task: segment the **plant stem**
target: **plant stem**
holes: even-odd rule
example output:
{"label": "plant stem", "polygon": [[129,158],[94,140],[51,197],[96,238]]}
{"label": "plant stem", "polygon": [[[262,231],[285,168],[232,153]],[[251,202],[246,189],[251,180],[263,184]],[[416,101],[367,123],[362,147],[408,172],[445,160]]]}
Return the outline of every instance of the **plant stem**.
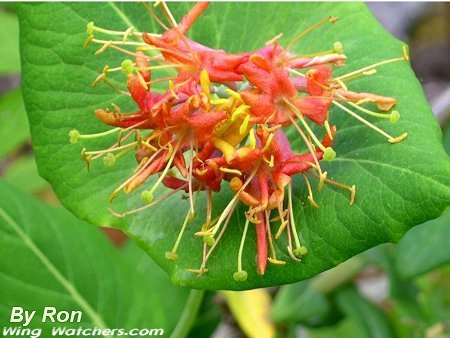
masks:
{"label": "plant stem", "polygon": [[193,324],[196,317],[204,296],[205,290],[200,290],[192,289],[190,292],[182,314],[173,332],[169,338],[185,338],[188,334]]}

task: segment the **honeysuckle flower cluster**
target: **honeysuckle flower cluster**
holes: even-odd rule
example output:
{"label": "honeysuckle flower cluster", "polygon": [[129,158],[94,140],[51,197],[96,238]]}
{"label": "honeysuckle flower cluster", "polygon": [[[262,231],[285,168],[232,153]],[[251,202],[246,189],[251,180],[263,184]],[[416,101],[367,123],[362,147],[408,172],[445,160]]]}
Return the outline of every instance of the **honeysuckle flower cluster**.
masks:
{"label": "honeysuckle flower cluster", "polygon": [[[335,42],[332,50],[307,56],[295,55],[290,49],[304,36],[323,24],[334,23],[338,18],[329,17],[309,28],[283,47],[279,44],[280,34],[257,50],[238,54],[232,54],[204,46],[186,37],[187,32],[209,4],[197,2],[178,24],[165,3],[158,3],[169,24],[164,24],[149,5],[144,5],[151,15],[166,31],[162,35],[137,32],[132,26],[123,32],[111,31],[89,23],[87,44],[97,43],[101,45],[96,55],[108,49],[114,49],[133,57],[122,61],[120,66],[113,68],[106,66],[93,85],[103,82],[127,96],[136,103],[137,111],[124,113],[118,106],[113,104],[113,111],[101,108],[95,111],[96,117],[108,125],[117,127],[106,132],[92,135],[81,135],[76,129],[70,132],[70,142],[118,133],[118,141],[107,149],[92,151],[82,150],[82,155],[87,163],[102,156],[106,166],[112,166],[118,158],[130,152],[134,153],[137,164],[135,171],[111,195],[111,200],[121,192],[128,194],[143,185],[147,187],[141,194],[144,205],[140,208],[122,213],[112,212],[118,217],[125,217],[153,206],[180,190],[189,195],[189,208],[173,248],[165,254],[167,259],[176,260],[178,256],[178,247],[187,226],[196,216],[195,207],[198,191],[206,194],[206,217],[195,235],[203,238],[203,261],[199,268],[189,270],[201,274],[207,273],[207,261],[222,237],[238,204],[242,203],[248,207],[245,226],[238,255],[238,269],[234,276],[235,280],[245,280],[248,276],[242,265],[242,253],[249,226],[255,226],[257,247],[257,272],[262,275],[266,270],[268,262],[281,265],[286,263],[277,259],[273,241],[285,234],[288,240],[287,252],[293,260],[300,261],[307,251],[300,241],[292,207],[293,184],[292,177],[298,174],[305,179],[309,203],[318,208],[308,176],[318,177],[318,191],[325,183],[349,190],[351,205],[355,197],[355,187],[328,179],[321,166],[321,160],[332,161],[336,154],[332,147],[337,127],[330,125],[330,108],[334,105],[384,136],[392,143],[402,141],[408,134],[393,137],[363,118],[362,113],[389,119],[393,124],[400,118],[399,112],[390,110],[396,105],[396,99],[370,93],[349,91],[346,83],[354,78],[373,75],[377,66],[391,62],[409,60],[404,49],[402,57],[383,61],[338,77],[333,76],[333,68],[344,64],[347,59],[340,42]],[[221,213],[213,217],[214,193],[222,190],[227,183],[234,195]],[[293,150],[285,134],[285,128],[294,128],[308,150],[302,154]],[[127,90],[116,87],[107,76],[116,70],[125,73]],[[169,193],[159,197],[157,191],[161,184],[170,189]],[[375,103],[380,112],[375,112],[363,107],[367,103]],[[166,70],[166,76],[154,78],[154,74]],[[148,179],[154,176],[158,178],[151,186]],[[316,125],[321,132],[314,132],[311,125]],[[98,39],[99,35],[113,39]]]}

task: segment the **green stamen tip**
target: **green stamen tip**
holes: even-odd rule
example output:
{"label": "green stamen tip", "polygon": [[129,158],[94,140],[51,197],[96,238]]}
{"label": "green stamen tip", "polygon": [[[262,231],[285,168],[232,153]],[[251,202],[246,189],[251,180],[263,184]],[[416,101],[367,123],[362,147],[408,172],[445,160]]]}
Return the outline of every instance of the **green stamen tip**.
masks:
{"label": "green stamen tip", "polygon": [[116,157],[111,153],[107,153],[105,157],[103,158],[103,162],[106,167],[113,167],[116,161]]}
{"label": "green stamen tip", "polygon": [[86,31],[88,35],[92,35],[94,31],[95,25],[94,27],[94,22],[89,22],[87,25]]}
{"label": "green stamen tip", "polygon": [[242,271],[235,272],[233,275],[234,280],[239,282],[244,281],[247,279],[248,275],[246,271],[244,270],[240,270]]}
{"label": "green stamen tip", "polygon": [[400,118],[400,114],[399,112],[395,110],[396,111],[392,111],[390,115],[390,120],[391,124],[393,124],[397,123]]}
{"label": "green stamen tip", "polygon": [[166,251],[165,256],[166,259],[174,261],[178,259],[178,255],[176,253],[172,252],[167,252]]}
{"label": "green stamen tip", "polygon": [[343,46],[341,42],[337,41],[333,44],[333,47],[334,51],[338,54],[342,54],[344,53],[343,48]]}
{"label": "green stamen tip", "polygon": [[331,162],[336,156],[336,152],[330,147],[326,147],[324,151],[323,156],[324,159]]}
{"label": "green stamen tip", "polygon": [[80,132],[79,134],[78,130],[74,129],[69,132],[70,142],[72,144],[76,144],[78,141],[80,136]]}
{"label": "green stamen tip", "polygon": [[295,256],[298,257],[306,255],[308,251],[306,247],[304,246],[300,246],[302,247],[297,248],[292,251]]}
{"label": "green stamen tip", "polygon": [[149,204],[153,201],[153,195],[150,191],[146,190],[142,191],[141,195],[141,199],[145,202]]}
{"label": "green stamen tip", "polygon": [[206,243],[209,247],[210,246],[214,245],[215,241],[214,237],[211,235],[207,235],[209,236],[203,236],[203,240],[205,244]]}
{"label": "green stamen tip", "polygon": [[127,75],[132,73],[134,69],[134,64],[132,60],[128,59],[126,59],[121,63],[121,67],[124,74]]}

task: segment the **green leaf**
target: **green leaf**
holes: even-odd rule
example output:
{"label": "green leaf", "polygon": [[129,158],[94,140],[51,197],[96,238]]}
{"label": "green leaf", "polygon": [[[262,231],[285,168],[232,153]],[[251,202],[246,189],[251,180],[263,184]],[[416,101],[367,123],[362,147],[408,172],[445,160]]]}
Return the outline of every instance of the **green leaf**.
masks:
{"label": "green leaf", "polygon": [[[125,57],[113,50],[94,57],[95,45],[83,50],[86,23],[93,21],[99,26],[115,30],[124,30],[132,25],[139,31],[156,31],[156,25],[140,4],[101,3],[94,6],[84,3],[20,4],[19,11],[21,26],[21,53],[24,70],[24,92],[40,174],[51,183],[63,204],[79,217],[95,224],[121,228],[134,238],[171,277],[175,284],[208,289],[246,289],[293,282],[306,279],[380,243],[398,241],[409,228],[439,215],[450,203],[450,162],[443,149],[441,133],[424,98],[420,85],[406,61],[382,66],[375,76],[354,80],[348,85],[351,90],[373,92],[398,98],[397,107],[403,117],[394,127],[387,121],[374,122],[396,137],[407,130],[409,137],[403,142],[392,146],[381,136],[340,111],[332,110],[330,119],[339,127],[335,143],[337,158],[325,168],[330,177],[344,183],[357,185],[356,205],[350,206],[347,191],[328,185],[314,195],[321,208],[317,209],[308,204],[306,185],[298,179],[294,183],[294,206],[301,236],[309,251],[301,263],[293,262],[286,254],[286,239],[278,243],[278,258],[288,261],[284,266],[271,265],[264,276],[257,275],[255,260],[255,235],[252,227],[245,247],[243,265],[249,276],[245,282],[236,282],[232,275],[237,269],[238,249],[244,226],[243,207],[236,212],[225,234],[207,264],[208,273],[200,278],[185,269],[199,268],[202,260],[202,240],[192,235],[202,226],[205,210],[203,197],[199,198],[196,218],[189,225],[180,245],[177,262],[166,261],[164,253],[171,250],[189,207],[177,194],[153,209],[120,219],[109,213],[109,208],[121,212],[141,206],[140,191],[128,196],[121,195],[112,203],[107,202],[110,193],[129,177],[136,165],[132,155],[117,161],[114,168],[104,168],[102,163],[92,163],[89,174],[79,155],[84,145],[90,149],[104,149],[112,143],[114,137],[71,145],[68,141],[68,132],[75,128],[86,134],[109,129],[93,117],[94,109],[110,107],[112,101],[125,111],[137,109],[124,97],[120,97],[104,85],[94,89],[89,86],[106,65],[117,68]],[[193,27],[190,37],[210,46],[224,49],[230,52],[248,51],[263,46],[264,42],[283,32],[282,44],[286,44],[301,31],[331,14],[340,18],[336,24],[322,27],[296,44],[296,52],[306,54],[329,49],[336,40],[344,44],[348,66],[338,70],[338,74],[402,55],[402,43],[391,37],[373,17],[364,5],[359,3],[320,4],[316,3],[213,3]],[[214,199],[216,215],[231,198],[226,187]],[[178,21],[191,4],[172,6]],[[112,80],[119,85],[124,82],[122,74]]]}
{"label": "green leaf", "polygon": [[396,250],[396,267],[400,275],[404,278],[411,278],[427,272],[442,265],[450,262],[450,209],[444,215],[434,220],[427,222],[416,227],[407,233],[403,239],[399,243]]}
{"label": "green leaf", "polygon": [[330,295],[334,293],[345,284],[352,280],[366,265],[366,260],[359,256],[351,259],[330,270],[323,273],[307,281],[303,281],[298,283],[282,286],[276,296],[271,316],[276,323],[288,322],[303,323],[307,325],[314,326],[320,325],[336,318],[336,312]]}
{"label": "green leaf", "polygon": [[303,281],[291,285],[283,286],[277,294],[271,316],[275,323],[291,322],[296,323],[302,323],[314,326],[318,322],[320,322],[322,318],[328,315],[334,309],[328,298],[323,294],[311,287],[311,283],[307,281]]}
{"label": "green leaf", "polygon": [[2,60],[0,63],[0,75],[16,74],[20,72],[19,40],[19,27],[18,23],[17,16],[13,14],[1,11],[0,12],[0,41],[2,42],[0,45],[0,55],[2,56]]}
{"label": "green leaf", "polygon": [[41,322],[44,306],[52,306],[59,310],[74,311],[83,311],[81,323],[64,323],[63,326],[72,327],[138,328],[162,328],[167,333],[173,329],[181,312],[187,297],[187,290],[176,288],[169,283],[167,275],[139,249],[132,244],[121,253],[111,244],[99,230],[77,219],[64,209],[46,205],[0,181],[0,195],[9,197],[0,199],[0,283],[0,326],[15,326],[9,322],[12,306],[20,306],[27,310],[36,311],[35,319],[31,322],[31,327],[43,328],[45,333],[58,323]]}
{"label": "green leaf", "polygon": [[216,292],[206,292],[201,306],[198,312],[197,317],[194,323],[189,332],[188,338],[207,337],[211,337],[219,324],[221,320],[221,311],[217,303],[214,299],[216,296]]}
{"label": "green leaf", "polygon": [[14,90],[0,97],[0,136],[2,141],[0,144],[0,158],[15,150],[19,147],[24,144],[29,137],[29,128],[25,108],[23,103],[21,91],[19,90]]}
{"label": "green leaf", "polygon": [[350,319],[344,319],[336,325],[322,328],[313,328],[315,329],[308,328],[307,332],[309,337],[314,338],[327,338],[331,337],[336,338],[341,338],[356,337],[360,338],[364,337],[364,332],[355,322]]}
{"label": "green leaf", "polygon": [[358,337],[377,338],[384,338],[395,337],[389,321],[382,311],[369,301],[359,294],[355,287],[348,287],[338,292],[336,298],[338,305],[341,309],[351,320],[355,322],[364,334],[364,336],[360,336]]}

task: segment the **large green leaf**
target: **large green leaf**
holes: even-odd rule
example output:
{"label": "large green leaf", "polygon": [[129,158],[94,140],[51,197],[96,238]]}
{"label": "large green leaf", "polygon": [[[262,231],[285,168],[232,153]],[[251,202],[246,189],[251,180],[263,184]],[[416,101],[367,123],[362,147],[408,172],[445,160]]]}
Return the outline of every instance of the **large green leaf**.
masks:
{"label": "large green leaf", "polygon": [[434,220],[425,223],[411,230],[399,243],[396,250],[396,266],[399,273],[403,278],[409,278],[414,277],[429,271],[441,265],[450,263],[450,209],[444,215]]}
{"label": "large green leaf", "polygon": [[341,310],[356,323],[364,334],[362,337],[373,338],[385,338],[394,337],[394,333],[388,319],[380,309],[365,298],[358,292],[356,288],[352,286],[348,286],[337,293],[336,298],[337,303]]}
{"label": "large green leaf", "polygon": [[[62,203],[78,216],[95,224],[121,228],[134,238],[169,274],[176,284],[209,289],[245,289],[292,282],[308,278],[380,243],[398,241],[410,227],[440,215],[450,201],[450,162],[442,147],[441,133],[424,98],[420,85],[406,61],[381,67],[377,75],[352,81],[350,89],[371,92],[397,97],[402,119],[393,127],[386,121],[375,122],[396,136],[407,130],[409,136],[403,143],[391,145],[381,136],[339,111],[332,111],[332,122],[339,126],[336,141],[337,158],[326,169],[333,179],[357,186],[356,204],[350,208],[346,192],[330,186],[315,194],[320,210],[307,204],[305,184],[295,180],[295,216],[301,227],[300,233],[309,251],[301,264],[287,258],[285,240],[279,243],[279,258],[289,261],[285,266],[270,266],[263,277],[256,274],[254,230],[250,228],[247,244],[244,250],[244,268],[250,273],[246,282],[235,282],[232,276],[237,267],[238,248],[244,225],[243,208],[234,217],[225,235],[208,262],[209,272],[200,278],[185,269],[199,267],[202,259],[202,240],[192,235],[201,226],[205,208],[198,211],[196,219],[190,224],[179,249],[179,258],[176,262],[166,261],[164,253],[172,248],[189,203],[176,195],[158,207],[121,220],[110,214],[107,208],[123,211],[142,205],[138,192],[129,196],[120,196],[110,205],[108,201],[109,193],[130,175],[135,165],[132,156],[117,163],[113,170],[104,168],[101,163],[94,163],[89,174],[79,156],[83,145],[93,149],[106,147],[112,140],[93,141],[73,146],[68,143],[67,133],[74,128],[88,134],[108,129],[93,117],[94,109],[108,107],[112,101],[125,109],[136,109],[133,105],[104,86],[93,89],[89,86],[106,64],[112,67],[118,66],[125,56],[109,51],[97,57],[93,55],[96,47],[83,48],[86,23],[93,21],[99,26],[122,31],[132,24],[139,30],[154,31],[156,25],[140,4],[103,3],[99,4],[20,4],[19,13],[21,25],[21,52],[24,75],[24,92],[39,169],[42,176],[51,182]],[[329,15],[340,16],[338,22],[315,31],[296,45],[296,52],[310,53],[328,49],[337,39],[343,43],[349,64],[337,73],[343,73],[383,60],[401,56],[402,43],[391,37],[378,23],[362,3],[321,4],[315,3],[213,3],[194,26],[190,36],[202,43],[234,52],[256,49],[280,32],[284,33],[283,43],[314,23]],[[225,190],[214,199],[217,213],[231,197]],[[189,8],[190,4],[172,5],[177,19]]]}
{"label": "large green leaf", "polygon": [[86,223],[79,220],[64,209],[46,205],[0,181],[0,258],[0,327],[14,326],[14,323],[9,323],[12,307],[19,306],[29,311],[37,311],[35,316],[29,327],[42,328],[45,332],[44,337],[52,336],[48,330],[57,325],[48,321],[41,323],[44,307],[51,306],[59,310],[74,311],[82,311],[82,321],[78,323],[63,323],[65,327],[104,328],[162,328],[167,333],[173,329],[182,310],[187,297],[187,290],[175,287],[171,285],[166,274],[139,249],[133,244],[120,253],[97,229]]}

